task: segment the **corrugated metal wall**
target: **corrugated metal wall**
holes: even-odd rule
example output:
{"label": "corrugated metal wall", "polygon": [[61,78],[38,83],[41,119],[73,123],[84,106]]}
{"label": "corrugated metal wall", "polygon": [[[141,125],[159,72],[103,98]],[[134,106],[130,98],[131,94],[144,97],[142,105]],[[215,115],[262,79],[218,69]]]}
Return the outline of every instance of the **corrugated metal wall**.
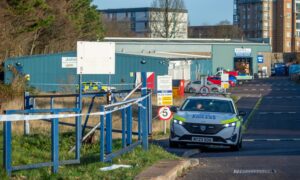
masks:
{"label": "corrugated metal wall", "polygon": [[191,69],[191,79],[192,81],[199,80],[200,80],[200,76],[203,75],[212,75],[212,61],[210,60],[192,60]]}
{"label": "corrugated metal wall", "polygon": [[[63,53],[47,55],[30,56],[26,57],[12,58],[5,60],[5,67],[6,68],[5,75],[5,83],[10,83],[12,79],[12,72],[8,70],[8,66],[14,66],[21,72],[25,75],[29,73],[30,77],[29,85],[33,86],[42,91],[74,91],[78,82],[78,75],[76,75],[76,69],[61,69],[61,57],[75,57],[77,52],[70,52],[66,53]],[[130,84],[134,83],[135,79],[134,77],[130,76],[130,72],[139,72],[144,71],[151,72],[155,72],[156,75],[168,75],[168,66],[162,64],[163,59],[159,58],[139,56],[122,54],[116,54],[116,74],[111,76],[111,84],[123,84],[121,85],[113,85],[119,89],[131,89],[132,85],[125,86],[124,84]],[[107,85],[108,81],[108,75],[83,75],[83,82],[92,81],[101,82]],[[148,63],[144,64],[140,64],[141,60],[144,60]],[[21,66],[17,67],[16,63],[20,63]]]}

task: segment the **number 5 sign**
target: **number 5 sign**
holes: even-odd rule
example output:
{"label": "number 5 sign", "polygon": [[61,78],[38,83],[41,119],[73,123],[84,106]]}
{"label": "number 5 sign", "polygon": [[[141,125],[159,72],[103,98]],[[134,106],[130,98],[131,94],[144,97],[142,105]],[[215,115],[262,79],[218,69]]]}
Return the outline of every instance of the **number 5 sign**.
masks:
{"label": "number 5 sign", "polygon": [[158,112],[158,116],[160,120],[167,120],[171,119],[172,115],[172,113],[169,107],[163,107],[159,108]]}

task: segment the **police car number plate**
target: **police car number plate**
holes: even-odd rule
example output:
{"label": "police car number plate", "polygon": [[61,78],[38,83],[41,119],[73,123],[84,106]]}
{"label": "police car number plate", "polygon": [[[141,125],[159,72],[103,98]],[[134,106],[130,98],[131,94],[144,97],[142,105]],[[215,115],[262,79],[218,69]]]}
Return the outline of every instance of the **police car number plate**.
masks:
{"label": "police car number plate", "polygon": [[192,137],[192,141],[196,142],[200,142],[207,143],[213,142],[213,138],[199,137]]}

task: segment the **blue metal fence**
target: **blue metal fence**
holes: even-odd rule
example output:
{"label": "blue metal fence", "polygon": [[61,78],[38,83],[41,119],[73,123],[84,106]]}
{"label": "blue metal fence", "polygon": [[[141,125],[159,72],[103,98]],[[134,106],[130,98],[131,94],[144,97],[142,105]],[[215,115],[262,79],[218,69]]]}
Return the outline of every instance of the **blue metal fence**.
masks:
{"label": "blue metal fence", "polygon": [[[152,115],[151,92],[147,92],[146,73],[142,72],[142,80],[141,97],[108,105],[100,105],[100,161],[105,162],[110,162],[113,158],[118,156],[131,150],[136,146],[141,144],[144,150],[148,150],[148,135],[151,125]],[[58,95],[32,96],[26,95],[25,97],[24,104],[25,110],[7,110],[5,114],[9,115],[22,114],[22,115],[46,113],[55,115],[66,112],[69,113],[75,113],[75,129],[76,133],[75,152],[75,159],[60,161],[59,158],[59,120],[56,116],[52,116],[51,120],[51,137],[52,141],[51,150],[52,158],[51,162],[47,162],[35,164],[27,165],[12,166],[12,121],[4,121],[4,127],[3,131],[4,135],[4,143],[3,164],[7,172],[10,176],[12,171],[29,169],[52,166],[52,173],[57,173],[59,165],[80,163],[80,151],[82,135],[81,117],[82,107],[82,97],[89,96],[103,96],[103,94],[84,94],[80,93],[76,95]],[[76,97],[75,108],[67,108],[55,109],[53,104],[54,100],[52,99],[59,97]],[[138,131],[136,134],[138,135],[138,139],[135,143],[132,140],[133,131],[132,133],[132,107],[134,104],[138,104]],[[122,130],[113,130],[112,121],[113,113],[120,110],[122,114]],[[36,109],[34,105],[34,98],[50,98],[50,109]],[[112,138],[113,132],[122,133],[122,149],[114,152],[112,148],[113,143]]]}

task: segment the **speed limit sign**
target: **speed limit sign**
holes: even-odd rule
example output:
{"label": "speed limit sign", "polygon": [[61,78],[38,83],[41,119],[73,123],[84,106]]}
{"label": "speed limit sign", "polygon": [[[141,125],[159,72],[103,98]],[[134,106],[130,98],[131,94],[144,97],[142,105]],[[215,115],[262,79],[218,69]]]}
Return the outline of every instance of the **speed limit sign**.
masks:
{"label": "speed limit sign", "polygon": [[172,115],[172,113],[169,107],[163,107],[159,108],[158,112],[158,116],[160,120],[167,120],[171,119]]}
{"label": "speed limit sign", "polygon": [[204,86],[200,89],[200,91],[201,95],[206,96],[210,93],[210,91],[208,87]]}

